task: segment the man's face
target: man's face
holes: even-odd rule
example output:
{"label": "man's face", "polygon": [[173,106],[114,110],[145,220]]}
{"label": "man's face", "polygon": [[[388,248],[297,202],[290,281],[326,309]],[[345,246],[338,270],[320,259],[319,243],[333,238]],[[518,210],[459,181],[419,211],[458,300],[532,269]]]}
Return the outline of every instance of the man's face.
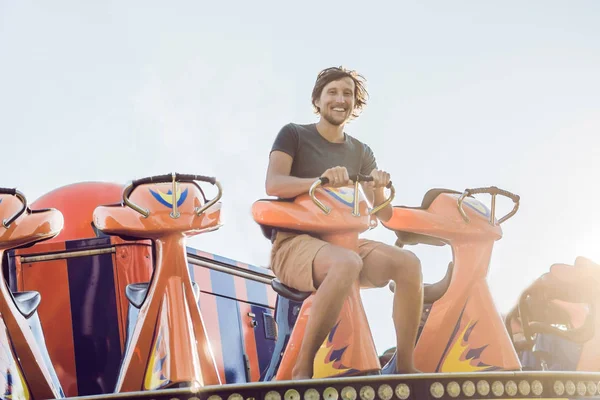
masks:
{"label": "man's face", "polygon": [[354,109],[355,101],[354,95],[355,87],[354,81],[348,77],[328,83],[323,89],[320,97],[315,103],[320,110],[320,116],[334,126],[339,126],[346,122],[350,117]]}

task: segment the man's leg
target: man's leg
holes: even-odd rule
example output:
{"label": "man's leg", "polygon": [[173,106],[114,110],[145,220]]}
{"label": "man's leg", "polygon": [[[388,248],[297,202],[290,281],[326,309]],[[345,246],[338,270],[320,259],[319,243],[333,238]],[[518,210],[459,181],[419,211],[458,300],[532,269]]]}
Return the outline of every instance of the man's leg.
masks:
{"label": "man's leg", "polygon": [[320,249],[313,262],[313,277],[314,285],[317,289],[310,312],[304,336],[297,361],[292,372],[292,379],[312,379],[314,358],[319,348],[334,325],[338,318],[345,300],[353,283],[358,279],[363,266],[363,262],[359,255],[354,252],[334,245],[328,244]]}
{"label": "man's leg", "polygon": [[398,373],[407,373],[420,372],[414,367],[413,352],[422,311],[423,299],[423,289],[421,267],[420,261],[412,252],[380,243],[363,258],[363,267],[360,277],[362,287],[383,287],[392,279],[396,284],[393,302],[393,319],[397,337],[397,361],[396,368]]}

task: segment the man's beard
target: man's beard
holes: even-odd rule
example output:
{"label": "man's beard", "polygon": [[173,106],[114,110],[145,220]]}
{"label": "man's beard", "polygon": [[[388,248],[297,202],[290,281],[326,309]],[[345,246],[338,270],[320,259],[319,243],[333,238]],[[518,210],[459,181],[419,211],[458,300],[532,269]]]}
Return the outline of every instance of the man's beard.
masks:
{"label": "man's beard", "polygon": [[339,120],[334,119],[330,114],[325,114],[324,113],[323,118],[332,125],[335,126],[340,126],[344,124],[347,120],[347,118],[342,119],[341,121]]}

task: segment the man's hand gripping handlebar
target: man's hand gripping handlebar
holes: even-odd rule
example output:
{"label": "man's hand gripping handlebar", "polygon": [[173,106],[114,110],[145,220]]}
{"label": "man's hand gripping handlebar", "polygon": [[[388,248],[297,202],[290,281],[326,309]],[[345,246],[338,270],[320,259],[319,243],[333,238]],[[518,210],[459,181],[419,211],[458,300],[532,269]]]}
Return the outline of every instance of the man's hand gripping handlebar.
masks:
{"label": "man's hand gripping handlebar", "polygon": [[[360,216],[359,209],[359,184],[362,182],[368,182],[373,181],[373,176],[359,175],[350,176],[350,180],[354,182],[354,206],[353,215]],[[331,209],[318,200],[315,195],[316,188],[325,185],[330,181],[325,177],[321,177],[314,182],[309,191],[309,195],[313,201],[326,215],[330,213]],[[383,203],[369,210],[369,215],[375,214],[390,204],[393,200],[395,196],[395,190],[391,181],[386,186],[386,188],[390,189],[390,195]]]}

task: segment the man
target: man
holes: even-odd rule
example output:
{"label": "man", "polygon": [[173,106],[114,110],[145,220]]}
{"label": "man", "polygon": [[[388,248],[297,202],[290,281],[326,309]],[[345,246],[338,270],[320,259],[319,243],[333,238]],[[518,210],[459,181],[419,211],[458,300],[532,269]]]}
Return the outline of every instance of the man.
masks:
{"label": "man", "polygon": [[[314,358],[319,347],[335,323],[353,282],[360,278],[361,287],[383,287],[392,279],[396,284],[392,313],[396,331],[398,355],[396,367],[398,373],[417,373],[413,363],[413,350],[420,318],[423,299],[421,266],[417,257],[409,251],[370,240],[361,239],[359,254],[308,235],[278,231],[274,239],[271,257],[271,268],[282,283],[301,291],[316,291],[298,359],[292,373],[292,379],[312,379]],[[266,194],[282,198],[292,198],[308,192],[311,185],[320,177],[327,177],[332,188],[350,185],[349,176],[359,173],[372,176],[375,181],[365,185],[365,193],[376,206],[385,200],[384,188],[390,181],[390,174],[377,169],[375,156],[369,147],[344,132],[345,124],[359,113],[366,104],[367,93],[364,86],[364,78],[355,72],[340,68],[327,68],[319,73],[312,94],[312,104],[320,118],[318,123],[306,125],[288,124],[281,129],[272,147],[266,179]],[[392,213],[391,205],[377,212],[377,217],[383,220],[390,220]]]}

